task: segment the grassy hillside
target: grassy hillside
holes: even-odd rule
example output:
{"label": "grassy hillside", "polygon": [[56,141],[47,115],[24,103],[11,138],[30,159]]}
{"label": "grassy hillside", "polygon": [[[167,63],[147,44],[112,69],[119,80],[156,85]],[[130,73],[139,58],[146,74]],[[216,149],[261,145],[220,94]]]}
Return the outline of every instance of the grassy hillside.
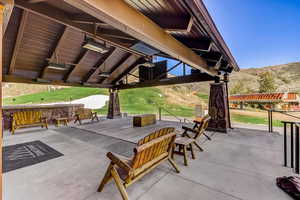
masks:
{"label": "grassy hillside", "polygon": [[[206,104],[208,103],[209,83],[194,83],[182,85],[168,86],[156,88],[148,88],[125,90],[120,92],[120,100],[122,112],[126,112],[130,114],[149,113],[158,113],[158,106],[164,107],[163,114],[168,115],[172,113],[178,116],[185,117],[193,117],[194,113],[194,105],[202,103]],[[87,88],[75,88],[75,87],[59,89],[48,93],[49,87],[34,88],[37,86],[32,86],[24,90],[22,85],[12,85],[3,88],[3,93],[14,97],[4,98],[3,103],[6,105],[31,104],[68,101],[81,98],[92,95],[101,94],[107,94],[107,89]],[[265,71],[269,71],[273,73],[276,83],[279,87],[278,91],[300,91],[300,63],[288,63],[290,64],[259,68],[242,69],[241,72],[231,74],[229,88],[239,83],[245,88],[244,92],[248,90],[254,91],[258,91],[257,74]],[[233,121],[245,123],[260,124],[267,124],[266,118],[261,116],[251,115],[251,116],[246,113],[235,113],[233,110],[232,115]],[[105,107],[99,110],[100,113],[106,114],[107,110],[107,104]],[[279,118],[274,122],[276,126],[280,126]],[[32,93],[36,90],[35,94],[29,94],[23,95],[24,93]],[[165,110],[169,110],[169,114]]]}
{"label": "grassy hillside", "polygon": [[3,105],[9,105],[28,104],[50,103],[52,102],[61,102],[73,100],[83,98],[92,95],[103,94],[107,94],[107,90],[105,89],[91,88],[73,87],[69,87],[71,88],[65,88],[48,92],[49,91],[30,94],[14,97],[4,98],[3,103]]}
{"label": "grassy hillside", "polygon": [[[170,115],[172,114],[183,117],[193,117],[194,113],[193,107],[183,105],[175,104],[171,104],[167,102],[166,97],[159,88],[139,88],[141,89],[136,89],[124,90],[120,91],[120,97],[121,111],[131,114],[155,113],[158,113],[158,107],[163,107],[162,113],[165,115]],[[107,109],[107,105],[98,111],[102,113],[106,114]]]}
{"label": "grassy hillside", "polygon": [[[169,104],[166,99],[166,96],[162,93],[160,89],[156,88],[144,88],[138,89],[124,90],[120,92],[120,100],[122,112],[126,112],[130,114],[154,113],[158,113],[158,107],[164,107],[163,114],[168,115],[172,115],[169,113],[184,117],[193,117],[193,108],[188,106],[173,104]],[[105,89],[91,88],[71,87],[48,92],[41,92],[33,94],[24,95],[12,98],[4,98],[3,103],[5,105],[32,104],[59,102],[70,101],[70,97],[73,100],[83,98],[88,96],[100,94],[104,94],[108,95],[108,91]],[[107,110],[107,104],[105,107],[99,110],[100,113],[106,114]],[[168,111],[171,113],[166,112]]]}

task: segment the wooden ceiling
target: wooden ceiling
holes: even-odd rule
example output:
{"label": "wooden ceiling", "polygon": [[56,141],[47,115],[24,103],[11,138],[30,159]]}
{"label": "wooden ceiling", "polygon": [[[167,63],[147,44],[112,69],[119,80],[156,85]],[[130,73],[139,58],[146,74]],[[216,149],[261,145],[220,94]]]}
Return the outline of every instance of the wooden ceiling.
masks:
{"label": "wooden ceiling", "polygon": [[[112,0],[112,2],[125,6],[123,10],[127,9],[123,19],[113,13],[105,14],[104,5],[108,1],[78,0],[15,0],[11,15],[6,15],[9,19],[5,31],[3,45],[3,77],[6,82],[17,82],[98,87],[116,87],[125,76],[137,68],[139,64],[152,61],[152,57],[133,49],[133,45],[142,42],[158,50],[157,56],[163,56],[180,60],[189,64],[190,61],[192,67],[200,69],[206,76],[189,79],[189,81],[213,80],[218,75],[219,71],[229,68],[239,69],[235,61],[201,1],[163,0]],[[87,36],[92,37],[98,42],[106,46],[110,50],[103,54],[83,48]],[[130,28],[142,26],[138,24],[124,21],[129,14],[141,16],[138,20],[144,20],[145,26],[143,30],[132,30]],[[63,63],[70,67],[65,70],[59,70],[48,67],[50,62]],[[163,30],[164,38],[153,41],[157,33],[161,34]],[[101,5],[103,9],[93,13],[94,9]],[[98,76],[104,72],[110,73],[108,77]],[[179,78],[177,83],[183,83],[187,81]],[[89,4],[94,5],[93,9],[89,7],[83,7]],[[153,31],[153,35],[149,34],[148,29]],[[152,83],[152,85],[159,85],[159,83]],[[173,79],[170,83],[175,84]]]}

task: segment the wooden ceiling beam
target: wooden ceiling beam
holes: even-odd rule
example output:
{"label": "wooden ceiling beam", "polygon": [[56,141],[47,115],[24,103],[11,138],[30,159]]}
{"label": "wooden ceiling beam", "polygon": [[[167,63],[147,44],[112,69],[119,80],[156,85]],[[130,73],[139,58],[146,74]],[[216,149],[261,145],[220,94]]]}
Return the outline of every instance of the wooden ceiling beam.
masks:
{"label": "wooden ceiling beam", "polygon": [[201,56],[207,60],[210,61],[216,61],[216,62],[220,61],[221,58],[222,60],[222,56],[223,57],[221,53],[216,51],[212,51],[203,53],[202,54]]}
{"label": "wooden ceiling beam", "polygon": [[168,85],[183,84],[188,83],[199,82],[214,81],[219,78],[218,77],[214,77],[209,75],[205,73],[201,73],[201,74],[190,75],[184,76],[174,77],[158,80],[154,81],[140,82],[132,83],[121,85],[114,86],[115,88],[120,89],[126,89],[137,88],[150,87]]}
{"label": "wooden ceiling beam", "polygon": [[52,81],[40,79],[32,79],[18,76],[14,75],[4,75],[3,78],[3,82],[23,83],[33,84],[52,85],[69,86],[80,87],[84,87],[103,88],[111,88],[114,86],[112,85],[96,84],[90,83],[92,84],[83,84],[76,82],[72,82],[56,81]]}
{"label": "wooden ceiling beam", "polygon": [[78,59],[77,59],[78,61],[76,65],[70,69],[66,76],[64,77],[64,81],[68,82],[69,80],[72,76],[76,70],[77,69],[81,67],[82,67],[84,61],[89,54],[90,51],[89,50],[85,50],[82,54],[80,54]]}
{"label": "wooden ceiling beam", "polygon": [[[63,32],[58,40],[57,44],[56,45],[54,50],[53,51],[49,60],[49,62],[54,62],[54,61],[57,57],[58,59],[60,58],[55,56],[59,56],[59,52],[60,50],[63,46],[65,41],[68,36],[68,35],[71,30],[69,27],[65,26]],[[44,78],[48,68],[48,60],[47,63],[43,68],[40,73],[39,78]]]}
{"label": "wooden ceiling beam", "polygon": [[80,9],[85,12],[90,14],[98,19],[107,23],[127,34],[132,36],[145,43],[159,50],[168,54],[176,59],[180,60],[185,63],[193,67],[198,69],[211,75],[217,75],[217,70],[208,67],[205,60],[195,53],[191,49],[184,45],[169,34],[150,19],[137,10],[127,4],[125,1],[121,0],[108,1],[106,0],[63,0],[73,6]]}
{"label": "wooden ceiling beam", "polygon": [[4,34],[2,34],[3,38],[4,36],[7,29],[8,24],[12,14],[14,6],[14,0],[0,0],[0,4],[4,6],[3,21],[3,27],[2,31]]}
{"label": "wooden ceiling beam", "polygon": [[110,76],[105,79],[102,83],[103,84],[108,84],[108,83],[110,84],[115,80],[125,71],[141,57],[136,55],[132,55],[130,56],[125,60],[117,67],[112,71]]}
{"label": "wooden ceiling beam", "polygon": [[136,41],[136,39],[129,35],[125,34],[122,32],[116,29],[112,29],[111,27],[111,29],[98,27],[97,32],[99,34],[104,36],[118,38],[128,40],[132,42]]}
{"label": "wooden ceiling beam", "polygon": [[212,42],[209,38],[205,38],[205,37],[199,39],[195,39],[184,37],[175,37],[176,39],[185,45],[191,48],[195,51],[210,51],[212,43]]}
{"label": "wooden ceiling beam", "polygon": [[142,57],[138,59],[135,62],[129,66],[124,70],[123,71],[123,72],[119,74],[119,76],[112,81],[113,86],[114,85],[124,78],[127,74],[129,74],[136,69],[138,65],[145,63],[147,61]]}
{"label": "wooden ceiling beam", "polygon": [[131,49],[127,46],[122,44],[119,44],[118,41],[108,37],[97,34],[96,36],[94,33],[94,27],[89,24],[76,23],[69,19],[70,17],[63,11],[59,9],[53,7],[49,5],[37,4],[39,3],[35,4],[29,3],[23,0],[15,0],[15,6],[22,9],[27,10],[37,15],[67,26],[76,30],[84,33],[91,37],[104,41],[111,45],[122,49],[127,52],[139,55],[146,56],[146,55],[139,52]]}
{"label": "wooden ceiling beam", "polygon": [[8,74],[13,74],[15,70],[16,62],[19,50],[22,43],[24,32],[28,18],[29,12],[28,12],[24,10],[22,13],[22,15],[19,26],[16,40],[12,56],[10,63],[9,70],[8,69]]}
{"label": "wooden ceiling beam", "polygon": [[167,16],[159,15],[157,16],[150,16],[152,20],[167,32],[169,33],[173,33],[173,32],[177,33],[179,32],[186,33],[190,32],[193,25],[193,20],[191,16]]}
{"label": "wooden ceiling beam", "polygon": [[29,3],[35,3],[46,2],[48,0],[29,0]]}
{"label": "wooden ceiling beam", "polygon": [[116,49],[112,47],[107,53],[103,54],[99,61],[97,63],[85,76],[82,80],[82,83],[88,83],[92,78],[93,77],[98,73],[99,73],[99,68],[100,70],[103,66],[106,60],[111,56],[113,56],[113,53]]}
{"label": "wooden ceiling beam", "polygon": [[95,18],[85,14],[84,15],[82,14],[76,14],[78,15],[73,15],[69,16],[69,19],[74,22],[79,23],[86,23],[91,24],[104,25],[109,26],[109,25]]}
{"label": "wooden ceiling beam", "polygon": [[230,60],[230,62],[233,66],[236,71],[240,70],[234,58],[231,53],[222,36],[218,30],[209,13],[203,2],[204,1],[194,0],[179,0],[181,1],[177,1],[180,5],[188,10],[189,14],[193,16],[195,20],[194,19],[194,24],[199,27],[204,27],[205,31],[208,33],[209,37],[213,39],[214,43],[223,54],[223,57],[226,57],[227,60]]}

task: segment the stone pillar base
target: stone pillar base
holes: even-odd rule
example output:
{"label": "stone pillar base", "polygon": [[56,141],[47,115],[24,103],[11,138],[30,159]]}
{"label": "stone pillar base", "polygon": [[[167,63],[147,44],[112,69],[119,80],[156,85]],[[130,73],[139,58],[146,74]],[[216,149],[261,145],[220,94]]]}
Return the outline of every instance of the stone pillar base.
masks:
{"label": "stone pillar base", "polygon": [[224,83],[214,83],[210,84],[210,89],[209,110],[209,114],[211,117],[208,127],[207,131],[208,130],[226,133],[228,132],[229,126],[228,112],[227,95],[226,88]]}
{"label": "stone pillar base", "polygon": [[120,106],[119,101],[118,90],[110,90],[109,93],[110,91],[109,102],[107,118],[109,119],[112,119],[121,117]]}

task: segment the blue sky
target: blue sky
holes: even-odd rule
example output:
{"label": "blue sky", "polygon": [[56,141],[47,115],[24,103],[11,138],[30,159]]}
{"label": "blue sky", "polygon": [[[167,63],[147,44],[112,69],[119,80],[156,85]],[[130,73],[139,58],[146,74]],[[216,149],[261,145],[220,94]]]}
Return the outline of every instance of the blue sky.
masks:
{"label": "blue sky", "polygon": [[235,58],[241,68],[259,67],[300,61],[300,0],[203,0],[213,19]]}

